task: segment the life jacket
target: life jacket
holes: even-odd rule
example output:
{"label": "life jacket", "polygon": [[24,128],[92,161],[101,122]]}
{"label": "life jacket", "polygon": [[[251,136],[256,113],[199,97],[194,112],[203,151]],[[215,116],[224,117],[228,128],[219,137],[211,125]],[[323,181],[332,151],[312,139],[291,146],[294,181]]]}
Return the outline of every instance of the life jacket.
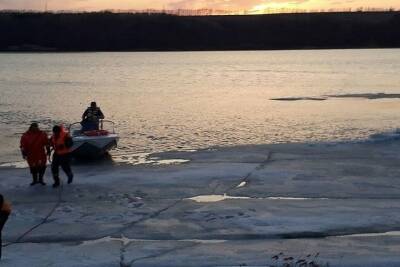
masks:
{"label": "life jacket", "polygon": [[93,122],[98,122],[100,118],[100,108],[98,107],[92,108],[94,107],[89,107],[86,112],[86,116],[88,121]]}
{"label": "life jacket", "polygon": [[65,139],[70,136],[69,135],[64,129],[65,128],[61,127],[61,130],[57,139],[56,138],[54,134],[52,135],[51,140],[52,145],[56,154],[59,155],[63,155],[67,154],[71,152],[70,148],[67,147],[65,143]]}

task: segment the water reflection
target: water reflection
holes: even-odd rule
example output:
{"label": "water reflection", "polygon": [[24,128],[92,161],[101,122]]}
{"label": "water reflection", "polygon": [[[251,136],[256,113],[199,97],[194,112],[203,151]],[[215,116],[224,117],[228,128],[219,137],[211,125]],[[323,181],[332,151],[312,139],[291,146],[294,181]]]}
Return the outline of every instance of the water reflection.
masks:
{"label": "water reflection", "polygon": [[108,119],[114,121],[121,138],[118,150],[112,152],[117,161],[133,162],[142,161],[140,156],[135,159],[134,154],[245,144],[324,141],[365,138],[372,134],[393,129],[400,120],[400,101],[393,99],[370,101],[347,99],[338,99],[327,101],[271,101],[270,98],[376,93],[397,93],[400,81],[400,50],[335,50],[313,51],[207,52],[179,53],[126,53],[32,54],[0,54],[0,97],[0,162],[10,162],[19,160],[18,144],[20,135],[32,120],[39,121],[43,128],[50,129],[53,124],[61,122],[70,123],[77,121],[90,101],[96,100]]}

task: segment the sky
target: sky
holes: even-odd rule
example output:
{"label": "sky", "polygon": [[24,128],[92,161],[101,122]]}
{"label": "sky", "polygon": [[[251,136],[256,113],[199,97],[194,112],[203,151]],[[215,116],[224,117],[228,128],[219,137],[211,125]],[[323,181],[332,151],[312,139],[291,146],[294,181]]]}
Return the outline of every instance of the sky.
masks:
{"label": "sky", "polygon": [[121,9],[125,10],[132,9],[146,9],[150,8],[159,9],[198,9],[203,8],[218,9],[230,11],[247,10],[257,13],[267,9],[280,9],[284,8],[291,9],[313,10],[328,9],[347,9],[349,8],[356,9],[360,7],[368,8],[391,8],[400,9],[400,0],[4,0],[0,0],[0,9],[39,10],[44,10],[47,1],[47,6],[49,10],[81,10],[90,11],[112,9]]}

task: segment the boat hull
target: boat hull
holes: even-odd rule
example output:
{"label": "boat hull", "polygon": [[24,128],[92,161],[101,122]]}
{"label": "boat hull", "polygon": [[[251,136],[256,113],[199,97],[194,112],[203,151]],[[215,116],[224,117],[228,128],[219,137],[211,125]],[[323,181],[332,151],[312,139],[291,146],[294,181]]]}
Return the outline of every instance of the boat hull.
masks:
{"label": "boat hull", "polygon": [[111,150],[117,147],[118,139],[119,139],[117,135],[109,135],[107,136],[95,136],[91,137],[85,136],[79,136],[73,137],[74,144],[72,148],[72,156],[78,158],[90,159],[94,158],[98,158],[103,156]]}

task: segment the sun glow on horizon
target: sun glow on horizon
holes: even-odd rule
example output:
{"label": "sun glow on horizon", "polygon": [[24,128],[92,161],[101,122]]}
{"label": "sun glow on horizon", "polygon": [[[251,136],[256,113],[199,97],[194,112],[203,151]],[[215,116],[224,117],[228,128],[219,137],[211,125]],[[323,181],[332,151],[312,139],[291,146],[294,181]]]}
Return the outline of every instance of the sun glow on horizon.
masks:
{"label": "sun glow on horizon", "polygon": [[158,10],[190,10],[209,9],[209,10],[226,12],[226,14],[260,14],[286,12],[284,13],[297,12],[323,11],[330,10],[357,10],[361,8],[368,9],[376,8],[400,10],[400,0],[250,0],[246,1],[242,0],[112,0],[65,0],[61,1],[55,0],[0,0],[0,10],[41,10],[58,11],[62,10],[67,11],[75,11],[128,10],[147,10],[151,9]]}
{"label": "sun glow on horizon", "polygon": [[249,13],[254,14],[258,14],[273,13],[286,9],[291,10],[296,9],[298,8],[298,4],[290,2],[276,3],[278,2],[272,2],[268,3],[264,3],[256,5],[249,10]]}

